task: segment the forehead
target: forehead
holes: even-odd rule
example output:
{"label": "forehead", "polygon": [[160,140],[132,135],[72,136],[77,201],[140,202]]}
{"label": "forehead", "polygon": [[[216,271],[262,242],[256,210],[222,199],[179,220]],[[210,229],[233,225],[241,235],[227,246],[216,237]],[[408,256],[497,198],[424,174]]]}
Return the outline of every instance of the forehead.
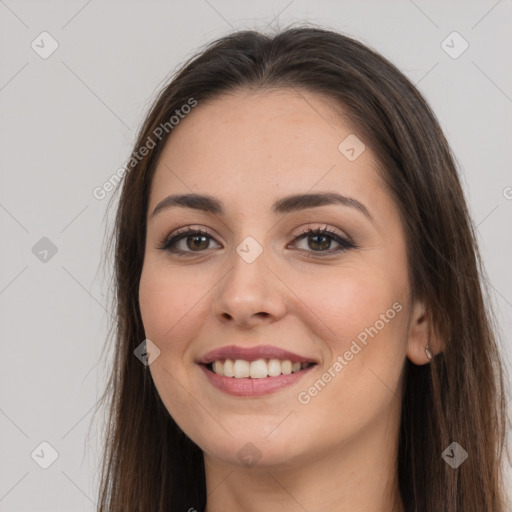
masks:
{"label": "forehead", "polygon": [[377,171],[378,163],[371,149],[361,144],[357,149],[365,148],[355,160],[349,160],[339,145],[346,140],[358,142],[357,134],[348,117],[339,114],[344,112],[332,99],[303,90],[279,89],[269,91],[245,92],[226,94],[209,101],[201,103],[174,128],[160,157],[151,188],[150,207],[171,192],[188,192],[207,193],[220,197],[227,197],[231,203],[260,205],[264,202],[273,203],[276,198],[289,194],[312,191],[316,189],[333,190],[355,196],[368,201],[382,188]]}

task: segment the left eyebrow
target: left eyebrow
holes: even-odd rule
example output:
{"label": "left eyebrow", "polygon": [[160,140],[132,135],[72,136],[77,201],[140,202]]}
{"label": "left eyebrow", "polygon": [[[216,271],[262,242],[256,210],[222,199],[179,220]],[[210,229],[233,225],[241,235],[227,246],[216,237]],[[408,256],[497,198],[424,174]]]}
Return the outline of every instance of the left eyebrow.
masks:
{"label": "left eyebrow", "polygon": [[[336,204],[357,209],[367,217],[370,221],[375,222],[365,205],[354,198],[349,197],[333,192],[326,192],[322,193],[298,194],[284,197],[277,200],[272,206],[272,211],[276,214],[284,214],[316,207]],[[212,196],[196,194],[182,194],[180,195],[171,195],[165,198],[157,204],[152,213],[151,218],[155,217],[159,212],[172,207],[190,208],[222,216],[225,215],[222,202]]]}

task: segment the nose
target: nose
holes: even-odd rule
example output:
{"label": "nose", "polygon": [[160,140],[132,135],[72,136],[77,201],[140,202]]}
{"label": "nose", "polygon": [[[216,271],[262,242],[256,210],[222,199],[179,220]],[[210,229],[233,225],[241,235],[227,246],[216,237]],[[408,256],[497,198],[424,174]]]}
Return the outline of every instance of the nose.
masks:
{"label": "nose", "polygon": [[275,272],[269,266],[264,250],[255,260],[249,263],[234,250],[232,254],[231,267],[227,274],[216,289],[215,298],[212,305],[215,318],[222,323],[236,325],[245,329],[249,329],[259,325],[275,322],[284,316],[286,312],[286,303],[285,298],[286,288]]}

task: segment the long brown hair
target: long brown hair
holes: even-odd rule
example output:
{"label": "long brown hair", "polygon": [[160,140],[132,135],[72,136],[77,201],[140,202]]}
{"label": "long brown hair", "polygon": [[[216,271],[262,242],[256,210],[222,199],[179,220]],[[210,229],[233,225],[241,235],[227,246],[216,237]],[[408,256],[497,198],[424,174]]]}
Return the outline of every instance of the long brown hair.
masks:
{"label": "long brown hair", "polygon": [[[119,201],[108,250],[114,248],[113,303],[115,321],[109,333],[116,333],[110,379],[100,402],[109,401],[98,512],[144,511],[151,512],[203,510],[206,502],[205,474],[202,452],[179,428],[165,408],[144,365],[134,355],[134,350],[145,338],[138,302],[138,291],[144,256],[149,189],[159,156],[172,130],[168,120],[193,98],[198,105],[223,93],[250,89],[291,88],[324,94],[346,111],[361,140],[375,151],[380,164],[380,171],[398,207],[406,233],[410,279],[413,297],[425,302],[432,324],[445,345],[429,364],[419,366],[406,359],[397,468],[401,498],[406,512],[465,512],[470,511],[505,512],[506,501],[502,463],[507,423],[503,365],[497,343],[497,327],[490,303],[475,234],[453,157],[435,116],[419,92],[401,72],[380,54],[350,37],[309,24],[301,24],[270,36],[251,30],[236,32],[213,42],[183,65],[159,94],[143,124],[121,185]],[[467,460],[455,470],[443,460],[442,452],[455,441],[469,454]]]}

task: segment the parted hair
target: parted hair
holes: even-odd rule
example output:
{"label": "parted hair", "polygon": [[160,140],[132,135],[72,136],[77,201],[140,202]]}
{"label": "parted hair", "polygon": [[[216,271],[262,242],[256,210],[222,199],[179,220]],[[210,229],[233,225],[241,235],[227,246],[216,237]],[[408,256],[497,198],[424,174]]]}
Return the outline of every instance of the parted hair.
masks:
{"label": "parted hair", "polygon": [[[428,365],[416,365],[405,359],[397,468],[401,500],[406,512],[506,512],[503,463],[507,422],[504,373],[505,368],[500,356],[498,332],[475,234],[455,162],[436,117],[416,87],[393,64],[369,46],[343,34],[303,22],[269,35],[253,30],[238,31],[209,43],[180,67],[157,95],[138,133],[134,151],[143,146],[159,126],[168,121],[175,111],[194,98],[198,105],[224,93],[289,88],[322,94],[344,110],[360,139],[376,153],[381,176],[399,210],[406,237],[407,256],[412,295],[423,302],[443,348]],[[170,129],[124,176],[114,196],[118,202],[106,253],[113,254],[112,295],[113,318],[108,332],[113,348],[109,379],[99,404],[108,404],[98,507],[98,512],[183,512],[204,510],[207,498],[202,450],[182,432],[164,406],[145,367],[133,354],[145,336],[138,300],[138,290],[145,250],[146,223],[150,186],[161,150],[172,133]],[[468,453],[468,458],[455,470],[440,455],[455,441]]]}

